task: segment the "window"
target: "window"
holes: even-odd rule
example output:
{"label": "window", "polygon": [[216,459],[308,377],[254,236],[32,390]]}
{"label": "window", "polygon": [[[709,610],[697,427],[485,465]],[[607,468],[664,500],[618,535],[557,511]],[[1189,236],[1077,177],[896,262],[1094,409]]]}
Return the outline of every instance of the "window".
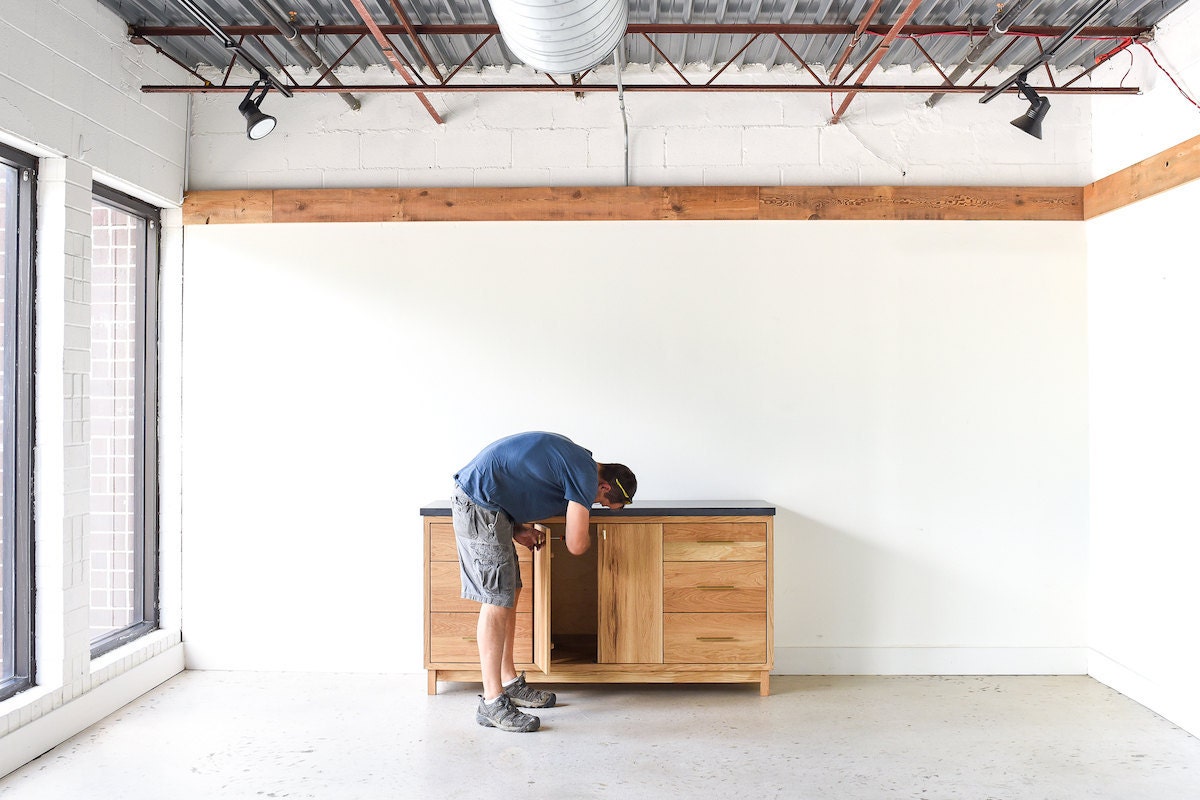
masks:
{"label": "window", "polygon": [[3,374],[0,383],[0,522],[0,700],[30,686],[33,672],[31,493],[32,420],[33,244],[36,161],[31,157],[0,145],[0,328],[0,368]]}
{"label": "window", "polygon": [[89,515],[90,619],[93,657],[102,654],[158,627],[157,422],[157,290],[159,210],[100,185],[93,186],[91,292],[90,447],[91,486]]}

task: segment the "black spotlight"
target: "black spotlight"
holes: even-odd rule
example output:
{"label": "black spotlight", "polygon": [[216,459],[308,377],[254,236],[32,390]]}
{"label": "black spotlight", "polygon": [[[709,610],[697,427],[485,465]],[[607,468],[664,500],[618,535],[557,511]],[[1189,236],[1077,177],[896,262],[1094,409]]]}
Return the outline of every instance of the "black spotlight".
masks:
{"label": "black spotlight", "polygon": [[[245,117],[247,124],[247,137],[252,140],[259,140],[271,133],[276,125],[276,118],[261,111],[260,105],[272,86],[268,81],[265,85],[262,79],[255,81],[238,107],[239,112]],[[252,96],[261,84],[262,89],[256,98]]]}
{"label": "black spotlight", "polygon": [[1030,103],[1029,109],[1019,117],[1011,122],[1012,125],[1035,138],[1042,139],[1042,123],[1050,108],[1050,102],[1048,98],[1039,96],[1033,88],[1023,81],[1018,81],[1017,85],[1021,93]]}

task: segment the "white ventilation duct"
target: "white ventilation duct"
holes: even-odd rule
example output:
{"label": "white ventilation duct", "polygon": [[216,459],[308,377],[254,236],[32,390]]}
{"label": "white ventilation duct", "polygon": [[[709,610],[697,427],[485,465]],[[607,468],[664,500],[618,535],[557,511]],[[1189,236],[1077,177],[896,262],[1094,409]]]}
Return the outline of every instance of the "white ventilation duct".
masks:
{"label": "white ventilation duct", "polygon": [[609,56],[621,40],[626,30],[628,9],[627,0],[490,0],[491,7],[505,44],[523,63],[537,70],[557,74],[578,73],[594,67]]}

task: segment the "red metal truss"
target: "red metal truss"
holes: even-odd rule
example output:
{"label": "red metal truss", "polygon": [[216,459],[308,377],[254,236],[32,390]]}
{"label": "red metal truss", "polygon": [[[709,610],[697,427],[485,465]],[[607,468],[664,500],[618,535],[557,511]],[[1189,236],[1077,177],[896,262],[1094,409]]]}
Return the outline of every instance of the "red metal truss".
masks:
{"label": "red metal truss", "polygon": [[[931,92],[984,94],[990,87],[976,85],[987,69],[965,85],[932,87],[928,84],[863,85],[868,75],[896,43],[910,41],[927,61],[933,62],[917,38],[932,35],[978,35],[978,29],[964,26],[907,25],[917,1],[912,0],[905,16],[892,25],[869,25],[873,10],[857,25],[775,24],[767,23],[630,23],[626,35],[642,36],[680,80],[678,84],[625,84],[624,92],[674,92],[849,93],[833,120],[839,119],[856,93],[927,93]],[[583,82],[587,74],[576,76],[568,83],[559,83],[547,74],[543,83],[518,82],[473,84],[453,79],[499,31],[496,25],[413,25],[396,0],[389,0],[402,24],[380,24],[370,18],[360,0],[350,0],[363,16],[364,25],[295,26],[302,36],[353,36],[349,45],[311,85],[301,85],[285,71],[289,89],[295,93],[415,93],[436,121],[442,122],[424,95],[439,93],[542,92],[617,92],[617,84]],[[682,70],[654,40],[653,36],[670,34],[709,35],[746,35],[744,47],[704,83],[690,83]],[[876,36],[881,42],[839,83],[834,76],[824,81],[782,37],[795,35]],[[759,36],[775,36],[794,60],[812,79],[813,83],[717,83],[718,79]],[[370,35],[405,82],[393,84],[331,85],[327,77]],[[460,36],[478,40],[458,65],[445,64],[445,77],[420,39],[426,36]],[[176,26],[164,27],[130,26],[130,40],[167,55],[157,40],[180,36],[202,37],[210,34],[204,28]],[[186,65],[185,70],[201,80],[195,85],[144,85],[141,90],[150,93],[246,92],[247,86],[229,84],[229,71],[219,85],[208,81]],[[1038,87],[1042,94],[1139,94],[1139,87],[1071,87],[1080,76],[1062,86]],[[1128,27],[1092,27],[1079,32],[1081,37],[1113,40],[1115,44],[1145,34],[1145,29]],[[232,36],[254,37],[270,55],[266,40],[281,34],[272,26],[226,26],[224,30]],[[408,37],[436,82],[426,80],[391,41],[391,36]],[[1022,37],[1057,37],[1067,30],[1062,26],[1012,27],[1005,50]],[[858,39],[845,50],[832,76],[840,72]],[[282,62],[272,53],[276,65]]]}
{"label": "red metal truss", "polygon": [[[915,12],[921,0],[911,0],[890,30],[885,35],[868,60],[855,86],[860,87],[887,53],[893,43]],[[839,121],[857,92],[851,91],[844,99],[841,105],[831,119],[831,124],[835,124]],[[870,19],[866,16],[864,23]]]}
{"label": "red metal truss", "polygon": [[[362,0],[349,0],[352,4],[364,22],[392,67],[403,78],[407,85],[412,86],[417,84],[408,68],[412,64],[401,63],[402,57],[394,47],[389,39],[372,17]],[[423,93],[418,93],[417,97],[437,124],[442,124],[443,120]],[[400,12],[402,20],[407,21],[407,17]],[[420,48],[421,52],[426,55],[422,44]],[[398,12],[400,6],[396,5]],[[411,30],[411,24],[407,27]],[[413,38],[418,39],[414,34]]]}

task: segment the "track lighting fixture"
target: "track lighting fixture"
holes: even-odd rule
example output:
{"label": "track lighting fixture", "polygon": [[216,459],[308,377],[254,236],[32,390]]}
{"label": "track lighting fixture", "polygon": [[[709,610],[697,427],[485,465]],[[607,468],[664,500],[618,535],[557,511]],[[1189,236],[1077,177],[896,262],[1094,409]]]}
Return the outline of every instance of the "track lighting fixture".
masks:
{"label": "track lighting fixture", "polygon": [[[245,117],[247,125],[247,135],[250,140],[258,140],[263,138],[273,131],[277,122],[276,118],[263,112],[260,107],[265,97],[272,87],[270,82],[263,77],[253,83],[238,107],[239,112]],[[254,93],[261,86],[261,92],[254,98]]]}
{"label": "track lighting fixture", "polygon": [[1039,96],[1026,81],[1029,75],[1035,68],[1049,64],[1056,52],[1074,39],[1090,21],[1096,17],[1112,0],[1097,0],[1069,28],[1048,46],[1043,48],[1037,59],[1026,65],[993,88],[980,98],[979,103],[987,103],[1012,87],[1016,86],[1022,96],[1030,102],[1030,107],[1025,114],[1012,121],[1013,125],[1032,136],[1041,139],[1041,124],[1049,109],[1050,105],[1048,98]]}
{"label": "track lighting fixture", "polygon": [[1016,84],[1022,96],[1030,102],[1030,107],[1024,114],[1013,120],[1011,124],[1026,133],[1038,139],[1042,139],[1042,122],[1050,108],[1049,98],[1041,96],[1023,80],[1018,80]]}
{"label": "track lighting fixture", "polygon": [[[260,105],[268,92],[272,87],[285,97],[292,97],[293,93],[289,88],[273,77],[259,61],[192,0],[178,0],[212,35],[217,38],[226,49],[232,51],[258,73],[258,77],[251,86],[243,100],[239,103],[238,110],[247,120],[247,135],[252,140],[259,140],[266,136],[275,128],[276,118],[261,112]],[[254,92],[262,87],[258,96],[254,98]]]}

